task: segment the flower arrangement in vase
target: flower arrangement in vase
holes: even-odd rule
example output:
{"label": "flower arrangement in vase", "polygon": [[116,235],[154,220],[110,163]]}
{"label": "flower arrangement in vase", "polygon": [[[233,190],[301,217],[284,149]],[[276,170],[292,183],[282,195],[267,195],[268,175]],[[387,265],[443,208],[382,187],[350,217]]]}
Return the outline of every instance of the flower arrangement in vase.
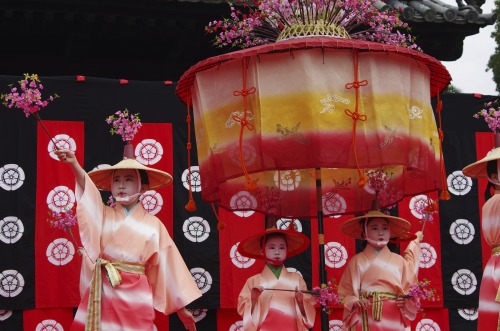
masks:
{"label": "flower arrangement in vase", "polygon": [[327,313],[331,313],[333,307],[340,304],[340,297],[337,291],[337,286],[334,279],[328,282],[324,286],[318,287],[314,287],[312,291],[313,295],[317,297],[317,301],[320,305],[322,310]]}
{"label": "flower arrangement in vase", "polygon": [[120,135],[122,139],[126,144],[124,148],[124,158],[133,158],[135,157],[132,144],[129,142],[134,139],[135,135],[142,126],[142,124],[139,117],[139,113],[134,114],[130,114],[126,107],[123,111],[119,110],[113,115],[111,115],[106,118],[106,122],[111,125],[110,133]]}

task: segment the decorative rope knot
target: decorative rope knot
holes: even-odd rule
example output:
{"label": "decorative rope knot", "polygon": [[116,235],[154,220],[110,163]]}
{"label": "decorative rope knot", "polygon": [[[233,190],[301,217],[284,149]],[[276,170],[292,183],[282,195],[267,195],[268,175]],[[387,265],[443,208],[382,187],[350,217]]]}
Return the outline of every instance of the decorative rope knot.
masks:
{"label": "decorative rope knot", "polygon": [[244,189],[250,192],[252,192],[256,190],[257,189],[257,185],[256,185],[255,181],[251,180],[247,180],[247,181],[244,186]]}
{"label": "decorative rope knot", "polygon": [[244,116],[242,117],[237,115],[233,115],[232,117],[234,121],[240,123],[241,126],[244,127],[246,126],[249,130],[254,130],[254,125],[246,119],[246,116]]}
{"label": "decorative rope knot", "polygon": [[188,151],[192,149],[192,145],[189,141],[186,146],[186,148]]}
{"label": "decorative rope knot", "polygon": [[351,83],[344,84],[346,89],[356,88],[356,89],[362,86],[364,86],[368,85],[368,81],[366,80],[358,81],[356,80]]}
{"label": "decorative rope knot", "polygon": [[346,115],[350,116],[353,120],[357,121],[358,120],[365,121],[367,120],[367,116],[366,115],[362,115],[357,112],[358,111],[352,112],[351,110],[347,109],[345,109],[345,111]]}
{"label": "decorative rope knot", "polygon": [[237,90],[233,92],[233,96],[240,96],[245,97],[256,92],[256,88],[254,87],[249,88],[251,89],[244,89],[237,91],[239,90]]}
{"label": "decorative rope knot", "polygon": [[188,114],[186,117],[186,122],[188,122],[188,124],[191,120],[191,115]]}

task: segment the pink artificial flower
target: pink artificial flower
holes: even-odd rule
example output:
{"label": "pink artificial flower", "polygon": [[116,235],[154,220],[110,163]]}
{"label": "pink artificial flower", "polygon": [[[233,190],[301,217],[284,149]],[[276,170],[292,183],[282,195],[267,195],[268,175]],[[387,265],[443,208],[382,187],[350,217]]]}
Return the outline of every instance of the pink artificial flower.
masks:
{"label": "pink artificial flower", "polygon": [[400,13],[396,10],[380,12],[375,6],[378,0],[344,0],[340,1],[320,0],[250,0],[241,9],[229,3],[231,12],[230,17],[222,20],[209,22],[205,29],[206,33],[215,33],[213,45],[220,47],[226,46],[244,48],[275,42],[280,32],[286,27],[301,24],[309,24],[310,18],[321,19],[328,25],[342,26],[350,35],[352,39],[368,40],[385,44],[402,46],[412,49],[421,50],[414,42],[414,37],[398,30],[409,31],[408,24],[401,21],[399,17]]}
{"label": "pink artificial flower", "polygon": [[65,210],[60,212],[50,211],[49,214],[50,218],[48,220],[51,226],[52,227],[64,230],[66,230],[73,226],[77,223],[77,218],[72,209],[68,210]]}
{"label": "pink artificial flower", "polygon": [[0,94],[0,99],[2,99],[5,106],[9,108],[15,108],[23,110],[26,116],[37,113],[40,109],[46,107],[48,103],[58,97],[57,94],[49,96],[47,100],[43,100],[41,91],[44,88],[37,74],[24,74],[24,79],[18,81],[19,89],[16,87],[11,85],[10,93],[6,94]]}
{"label": "pink artificial flower", "polygon": [[477,119],[483,117],[489,128],[491,130],[494,132],[500,132],[500,106],[498,106],[498,98],[497,100],[488,102],[484,104],[484,108],[481,110],[472,116]]}
{"label": "pink artificial flower", "polygon": [[426,278],[424,280],[410,286],[409,290],[406,296],[415,303],[416,307],[421,311],[421,300],[431,301],[432,302],[439,301],[439,296],[436,297],[437,290],[429,287],[430,283]]}
{"label": "pink artificial flower", "polygon": [[111,134],[117,134],[122,136],[122,140],[127,142],[132,141],[135,135],[138,131],[142,124],[139,117],[139,113],[135,114],[129,114],[129,110],[125,108],[123,112],[119,110],[115,114],[110,116],[106,118],[106,122],[113,127],[109,130]]}
{"label": "pink artificial flower", "polygon": [[337,287],[334,280],[327,282],[326,286],[322,287],[314,287],[312,292],[316,292],[317,301],[321,306],[323,311],[330,313],[332,309],[332,306],[339,305],[340,303],[340,296],[336,291]]}

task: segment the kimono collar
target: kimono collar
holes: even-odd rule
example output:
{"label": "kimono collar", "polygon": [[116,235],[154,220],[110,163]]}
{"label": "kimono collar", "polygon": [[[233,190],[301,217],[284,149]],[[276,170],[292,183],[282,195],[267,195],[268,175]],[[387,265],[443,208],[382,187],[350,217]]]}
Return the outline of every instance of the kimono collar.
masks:
{"label": "kimono collar", "polygon": [[128,216],[129,216],[137,206],[140,202],[141,201],[137,201],[137,203],[129,210],[128,211],[126,207],[122,205],[122,207],[127,217]]}
{"label": "kimono collar", "polygon": [[269,263],[266,263],[266,265],[272,272],[276,277],[278,280],[281,273],[282,267],[283,269],[283,264],[279,265],[276,266]]}

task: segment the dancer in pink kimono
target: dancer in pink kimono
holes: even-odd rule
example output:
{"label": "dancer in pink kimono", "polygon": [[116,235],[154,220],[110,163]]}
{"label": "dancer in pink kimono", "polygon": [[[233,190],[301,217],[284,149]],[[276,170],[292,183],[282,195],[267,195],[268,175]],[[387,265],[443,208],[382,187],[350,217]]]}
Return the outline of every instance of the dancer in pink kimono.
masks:
{"label": "dancer in pink kimono", "polygon": [[[475,178],[487,178],[489,182],[486,197],[486,201],[482,209],[482,218],[481,223],[482,235],[486,242],[492,249],[492,255],[488,260],[484,269],[479,293],[478,316],[477,330],[486,331],[500,330],[500,183],[499,170],[500,148],[495,148],[484,158],[464,168],[463,171],[464,175]],[[495,191],[493,197],[488,193],[491,185]]]}
{"label": "dancer in pink kimono", "polygon": [[[201,296],[200,292],[171,237],[160,220],[144,210],[138,196],[146,190],[159,188],[171,184],[172,178],[168,173],[144,166],[134,159],[125,159],[113,166],[92,171],[88,174],[82,169],[72,150],[62,149],[55,152],[60,160],[69,165],[75,176],[76,181],[77,215],[80,234],[84,252],[80,281],[81,300],[71,330],[113,331],[128,330],[145,331],[154,329],[155,309],[165,314],[177,313],[187,330],[196,331],[194,318],[185,306]],[[98,189],[110,191],[117,201],[115,208],[107,206],[103,203]]]}
{"label": "dancer in pink kimono", "polygon": [[400,297],[407,294],[411,285],[417,283],[417,274],[420,251],[419,241],[424,237],[421,232],[417,232],[417,238],[410,243],[402,256],[391,252],[387,246],[390,238],[397,238],[407,233],[411,226],[409,222],[401,218],[387,215],[377,210],[373,210],[362,216],[348,220],[342,226],[342,231],[347,235],[368,241],[365,249],[351,258],[341,278],[338,288],[339,294],[344,305],[343,324],[342,330],[399,331],[404,330],[410,326],[410,321],[415,319],[418,309],[413,301]]}
{"label": "dancer in pink kimono", "polygon": [[258,234],[240,243],[237,251],[242,255],[247,257],[267,260],[262,272],[247,279],[238,297],[238,312],[243,318],[244,331],[274,331],[278,330],[295,331],[303,331],[313,327],[316,311],[314,306],[317,301],[309,294],[300,291],[307,291],[307,287],[301,275],[296,272],[289,272],[283,264],[287,257],[299,254],[306,249],[309,244],[309,239],[304,235],[294,230],[285,230],[269,229],[263,233]]}

